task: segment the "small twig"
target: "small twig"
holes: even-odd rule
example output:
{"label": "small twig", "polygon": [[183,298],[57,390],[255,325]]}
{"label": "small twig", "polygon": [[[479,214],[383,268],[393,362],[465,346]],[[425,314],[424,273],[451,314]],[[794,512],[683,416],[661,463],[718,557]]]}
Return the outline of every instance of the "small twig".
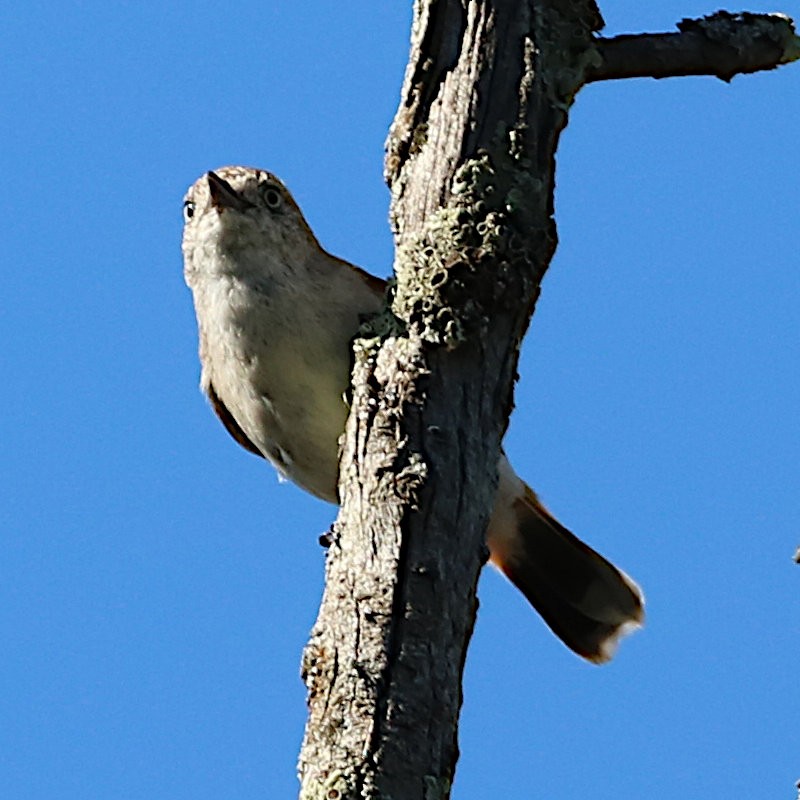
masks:
{"label": "small twig", "polygon": [[611,38],[597,38],[596,42],[599,59],[596,65],[587,69],[586,82],[638,77],[660,78],[691,75],[712,75],[729,82],[735,75],[772,69],[800,58],[800,41],[791,18],[780,14],[736,14],[720,11],[700,19],[684,19],[678,25],[679,33],[622,35]]}

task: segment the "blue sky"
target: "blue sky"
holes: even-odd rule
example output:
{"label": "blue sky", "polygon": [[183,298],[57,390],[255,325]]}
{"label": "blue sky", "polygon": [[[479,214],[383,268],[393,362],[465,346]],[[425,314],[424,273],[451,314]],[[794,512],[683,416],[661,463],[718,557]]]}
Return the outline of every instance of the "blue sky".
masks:
{"label": "blue sky", "polygon": [[[207,169],[234,162],[266,167],[286,180],[327,249],[385,276],[392,266],[381,149],[397,103],[407,53],[411,3],[237,3],[228,10],[203,0],[192,3],[26,3],[0,10],[3,80],[0,84],[4,300],[0,320],[4,354],[0,526],[0,796],[22,800],[209,800],[292,796],[306,710],[298,663],[322,593],[323,554],[316,537],[329,526],[334,509],[277,480],[270,468],[234,445],[199,394],[195,324],[180,259],[181,201],[185,188]],[[800,65],[724,83],[708,78],[592,85],[580,94],[559,152],[557,211],[561,241],[524,347],[508,453],[557,516],[636,577],[648,597],[648,623],[604,669],[585,665],[563,648],[501,576],[486,570],[480,585],[481,608],[467,667],[455,798],[771,798],[792,796],[799,777],[796,688],[798,507],[800,432],[798,225],[800,218]],[[667,29],[682,17],[715,10],[698,2],[620,3],[604,7],[609,32]]]}

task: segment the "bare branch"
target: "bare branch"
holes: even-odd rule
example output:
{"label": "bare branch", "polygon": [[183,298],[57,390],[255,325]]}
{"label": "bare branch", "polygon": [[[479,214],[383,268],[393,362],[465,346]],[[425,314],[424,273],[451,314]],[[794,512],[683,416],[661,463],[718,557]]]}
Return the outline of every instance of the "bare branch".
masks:
{"label": "bare branch", "polygon": [[397,243],[392,313],[373,323],[372,337],[357,341],[352,404],[340,465],[339,487],[342,506],[328,555],[325,596],[302,666],[309,693],[309,721],[299,764],[302,800],[392,797],[407,800],[447,799],[458,753],[456,735],[464,660],[475,616],[477,575],[486,559],[485,532],[495,493],[500,446],[510,411],[519,344],[556,242],[552,200],[555,149],[572,99],[583,80],[584,57],[601,22],[594,0],[419,0],[416,4],[411,53],[400,107],[387,144],[386,174],[393,193],[391,216]]}
{"label": "bare branch", "polygon": [[799,41],[788,17],[719,13],[703,20],[682,22],[678,34],[596,39],[602,20],[595,0],[416,0],[410,58],[399,108],[387,142],[385,174],[392,193],[391,217],[397,250],[391,306],[356,343],[352,404],[340,460],[339,493],[343,505],[329,542],[325,596],[304,657],[303,672],[309,692],[309,719],[299,765],[302,800],[384,798],[447,800],[458,754],[457,731],[463,665],[475,616],[477,576],[486,557],[485,532],[495,494],[500,446],[512,405],[518,350],[557,240],[553,203],[556,148],[576,93],[588,81],[643,75],[713,74],[727,80],[735,73],[767,68],[800,57]]}
{"label": "bare branch", "polygon": [[679,33],[624,35],[606,39],[597,38],[598,63],[587,70],[587,82],[636,77],[660,78],[691,75],[712,75],[729,82],[735,75],[770,69],[800,59],[800,39],[796,34],[793,22],[789,17],[778,14],[731,13],[720,11],[700,19],[685,19],[678,24]]}

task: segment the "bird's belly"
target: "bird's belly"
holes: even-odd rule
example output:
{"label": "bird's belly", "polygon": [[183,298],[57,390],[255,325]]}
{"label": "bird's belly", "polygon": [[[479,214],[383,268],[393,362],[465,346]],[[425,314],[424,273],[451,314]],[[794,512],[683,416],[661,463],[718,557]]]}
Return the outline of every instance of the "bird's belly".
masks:
{"label": "bird's belly", "polygon": [[[290,356],[283,357],[278,349],[272,349],[267,357],[236,359],[241,367],[240,375],[231,376],[237,385],[217,387],[224,401],[248,437],[285,477],[317,496],[330,502],[337,502],[338,454],[338,440],[344,429],[348,410],[343,397],[346,388],[347,373],[341,376],[334,373],[328,360],[314,364],[300,364]],[[232,403],[227,402],[228,397],[234,398]]]}
{"label": "bird's belly", "polygon": [[281,391],[258,398],[260,405],[258,412],[261,418],[259,447],[284,476],[308,491],[330,502],[337,502],[337,494],[339,439],[344,429],[347,409],[340,396],[333,403],[330,394],[327,401],[310,390],[306,391],[300,387],[298,391]]}

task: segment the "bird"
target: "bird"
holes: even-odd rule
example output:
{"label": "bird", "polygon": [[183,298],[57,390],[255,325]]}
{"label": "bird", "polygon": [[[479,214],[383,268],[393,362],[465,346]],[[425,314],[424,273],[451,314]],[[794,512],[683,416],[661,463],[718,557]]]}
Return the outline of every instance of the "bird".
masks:
{"label": "bird", "polygon": [[[351,361],[351,343],[365,317],[384,308],[386,282],[324,250],[288,189],[278,177],[263,169],[228,165],[202,175],[185,194],[182,247],[185,280],[192,293],[198,328],[201,387],[223,425],[240,446],[272,463],[282,475],[322,500],[337,504],[338,441],[345,428]],[[498,483],[486,535],[489,559],[521,592],[554,633],[575,653],[594,664],[610,660],[621,637],[642,625],[645,611],[642,592],[634,581],[556,520],[501,452],[498,464]]]}

